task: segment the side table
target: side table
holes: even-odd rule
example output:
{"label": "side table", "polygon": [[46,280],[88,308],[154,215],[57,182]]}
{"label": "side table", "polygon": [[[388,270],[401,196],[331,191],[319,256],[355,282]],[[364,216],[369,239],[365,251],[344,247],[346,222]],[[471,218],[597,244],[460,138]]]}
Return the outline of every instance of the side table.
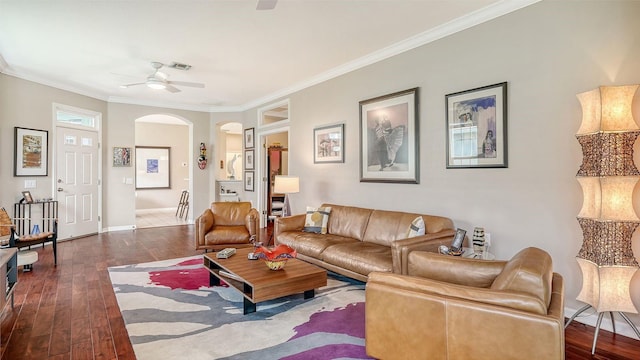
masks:
{"label": "side table", "polygon": [[495,260],[495,255],[485,250],[482,254],[477,254],[475,253],[473,248],[469,247],[464,247],[464,251],[462,256],[466,258],[480,259],[485,260]]}

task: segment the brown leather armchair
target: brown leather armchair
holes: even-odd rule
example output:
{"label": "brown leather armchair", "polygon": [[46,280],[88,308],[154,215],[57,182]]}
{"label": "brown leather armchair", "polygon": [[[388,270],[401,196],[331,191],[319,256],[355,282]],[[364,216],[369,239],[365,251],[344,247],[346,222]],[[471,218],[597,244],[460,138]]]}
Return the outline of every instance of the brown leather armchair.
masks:
{"label": "brown leather armchair", "polygon": [[408,275],[378,272],[370,274],[366,289],[365,313],[366,349],[369,356],[384,359],[564,359],[564,289],[563,278],[552,270],[551,256],[541,249],[527,247],[508,261],[491,261],[461,258],[420,251],[410,252]]}
{"label": "brown leather armchair", "polygon": [[229,247],[239,248],[252,246],[251,237],[255,235],[255,240],[259,242],[259,212],[254,208],[252,208],[250,202],[213,202],[210,208],[205,210],[195,221],[195,235],[196,249],[213,250],[218,250]]}

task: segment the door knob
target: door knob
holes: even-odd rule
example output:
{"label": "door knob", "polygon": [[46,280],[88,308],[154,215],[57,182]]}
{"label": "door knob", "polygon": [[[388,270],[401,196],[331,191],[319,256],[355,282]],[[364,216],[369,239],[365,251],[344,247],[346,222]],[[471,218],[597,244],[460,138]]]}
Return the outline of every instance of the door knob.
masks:
{"label": "door knob", "polygon": [[62,192],[63,190],[63,188],[59,188],[61,187],[57,188],[58,193],[59,192]]}

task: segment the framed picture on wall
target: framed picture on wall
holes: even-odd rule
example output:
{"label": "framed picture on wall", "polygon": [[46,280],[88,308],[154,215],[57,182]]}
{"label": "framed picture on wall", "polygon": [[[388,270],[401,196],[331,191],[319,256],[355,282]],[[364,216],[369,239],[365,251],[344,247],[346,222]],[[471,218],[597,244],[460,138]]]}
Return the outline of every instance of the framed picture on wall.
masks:
{"label": "framed picture on wall", "polygon": [[255,151],[256,150],[253,149],[249,150],[245,150],[245,158],[244,156],[245,164],[245,170],[254,170],[255,166]]}
{"label": "framed picture on wall", "polygon": [[507,82],[496,84],[446,95],[447,162],[446,168],[508,168],[507,154]]}
{"label": "framed picture on wall", "polygon": [[339,124],[315,128],[314,131],[314,163],[344,163],[344,124]]}
{"label": "framed picture on wall", "polygon": [[14,176],[48,176],[48,131],[15,127],[14,138]]}
{"label": "framed picture on wall", "polygon": [[419,183],[419,153],[418,88],[414,88],[366,100],[360,102],[360,182]]}
{"label": "framed picture on wall", "polygon": [[136,146],[135,150],[136,174],[136,189],[166,189],[170,188],[170,147],[154,147]]}
{"label": "framed picture on wall", "polygon": [[113,147],[113,167],[127,167],[131,166],[131,147]]}
{"label": "framed picture on wall", "polygon": [[244,129],[244,148],[246,149],[250,149],[254,148],[255,140],[254,138],[255,136],[254,128],[246,128],[248,129]]}
{"label": "framed picture on wall", "polygon": [[247,191],[253,192],[254,190],[254,171],[245,171],[244,174],[244,190]]}

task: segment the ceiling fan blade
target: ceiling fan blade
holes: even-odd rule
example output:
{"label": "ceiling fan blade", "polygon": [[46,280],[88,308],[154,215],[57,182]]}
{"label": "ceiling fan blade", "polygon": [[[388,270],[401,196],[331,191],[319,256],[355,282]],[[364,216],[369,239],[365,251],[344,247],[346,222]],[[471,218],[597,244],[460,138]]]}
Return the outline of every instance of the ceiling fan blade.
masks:
{"label": "ceiling fan blade", "polygon": [[206,84],[190,82],[176,81],[167,81],[168,84],[183,86],[193,87],[198,88],[204,88]]}
{"label": "ceiling fan blade", "polygon": [[256,8],[258,10],[271,10],[275,8],[277,1],[278,0],[258,0]]}
{"label": "ceiling fan blade", "polygon": [[144,85],[146,83],[142,82],[144,83],[134,83],[130,84],[120,85],[121,88],[128,88],[134,86],[140,85]]}
{"label": "ceiling fan blade", "polygon": [[176,93],[181,91],[181,90],[169,84],[167,84],[165,88],[168,91],[172,93]]}

